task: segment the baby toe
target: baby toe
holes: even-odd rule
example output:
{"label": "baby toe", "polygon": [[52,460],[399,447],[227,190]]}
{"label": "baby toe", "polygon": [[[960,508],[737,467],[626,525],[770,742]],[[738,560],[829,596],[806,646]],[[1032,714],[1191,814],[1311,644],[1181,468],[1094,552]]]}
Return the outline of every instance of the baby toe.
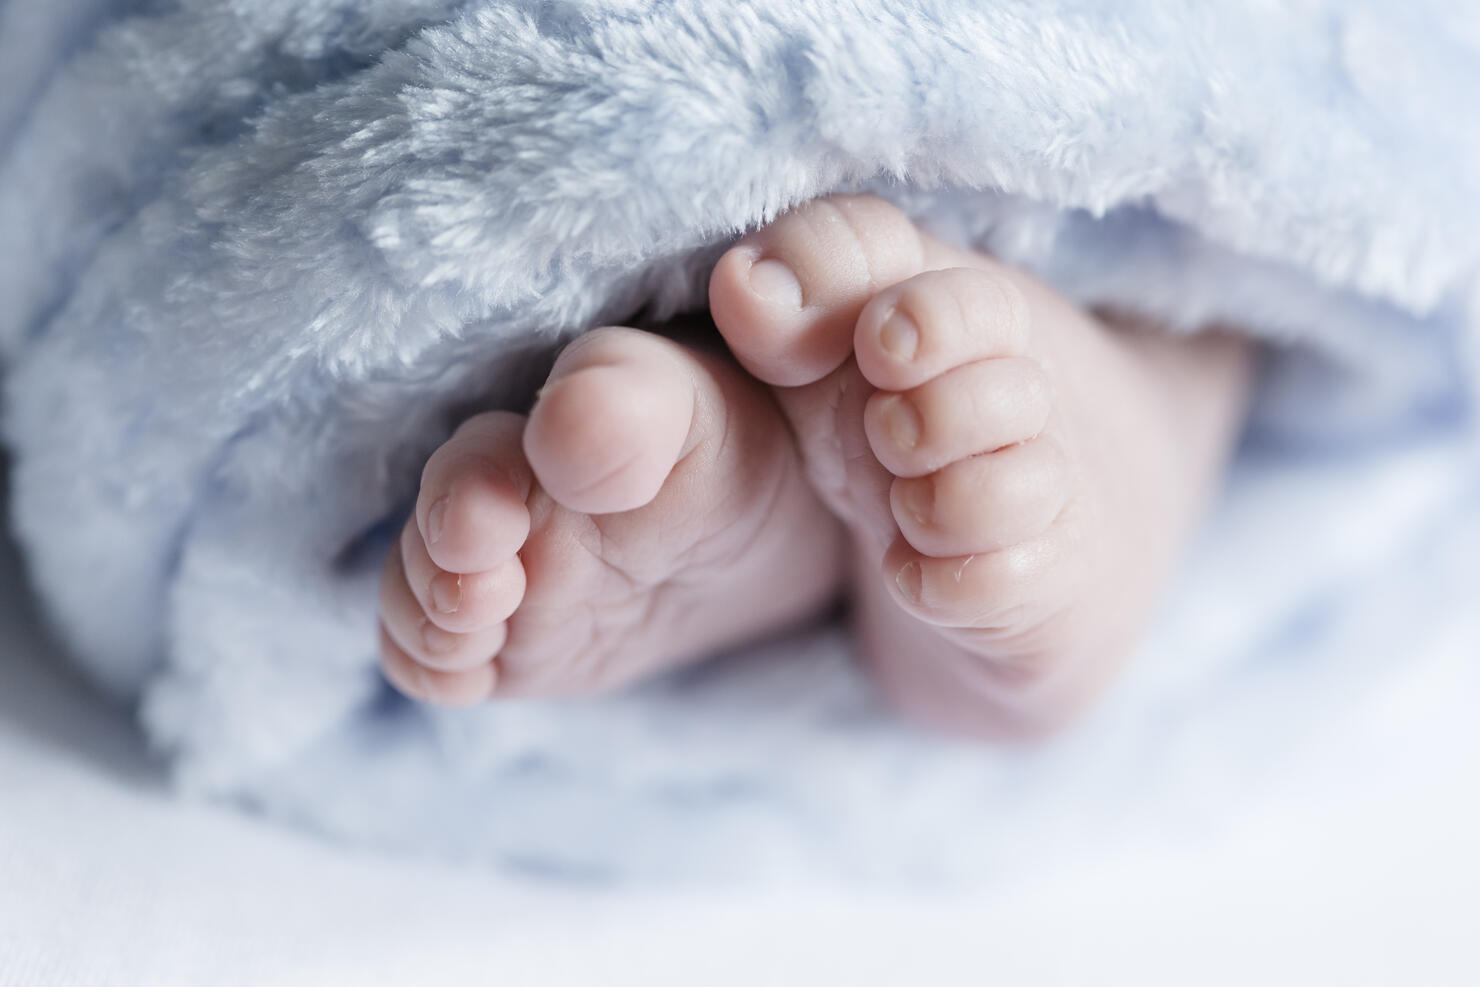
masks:
{"label": "baby toe", "polygon": [[871,196],[835,196],[811,202],[779,217],[768,226],[745,237],[720,260],[710,281],[711,315],[740,363],[761,381],[778,386],[799,386],[819,380],[842,364],[852,352],[854,325],[862,308],[879,289],[918,272],[927,265],[927,243],[910,219],[894,206]]}
{"label": "baby toe", "polygon": [[910,545],[925,556],[947,558],[992,552],[1033,538],[1048,529],[1064,507],[1068,497],[1067,462],[1057,444],[1042,438],[985,455],[959,460],[928,476],[896,479],[891,488],[891,508],[901,532]]}
{"label": "baby toe", "polygon": [[1003,271],[958,267],[924,272],[879,292],[864,308],[855,325],[853,344],[860,370],[873,385],[885,390],[899,391],[913,388],[955,367],[995,357],[1020,356],[1027,352],[1029,312],[1024,294]]}
{"label": "baby toe", "polygon": [[685,449],[695,411],[695,382],[687,369],[673,356],[673,343],[654,335],[630,329],[604,328],[583,336],[562,353],[531,415],[524,437],[524,451],[543,489],[561,506],[581,514],[612,514],[640,508],[654,499]]}
{"label": "baby toe", "polygon": [[1040,364],[1030,358],[1016,357],[986,360],[959,366],[904,393],[880,391],[871,397],[865,409],[864,423],[870,446],[879,462],[895,476],[917,477],[932,473],[959,459],[988,452],[1031,439],[1042,431],[1052,411],[1051,386]]}
{"label": "baby toe", "polygon": [[525,570],[518,556],[511,558],[493,569],[474,573],[456,573],[443,570],[432,561],[414,523],[408,523],[399,542],[406,581],[428,619],[443,629],[456,633],[466,633],[490,627],[507,619],[519,605],[526,587]]}
{"label": "baby toe", "polygon": [[498,412],[471,417],[427,460],[414,519],[430,560],[441,569],[458,574],[491,570],[513,557],[528,535],[530,520],[525,501],[532,486],[532,477],[519,444],[525,421],[518,415]]}
{"label": "baby toe", "polygon": [[498,672],[496,665],[488,661],[464,670],[445,671],[427,667],[406,652],[382,629],[381,638],[382,670],[387,680],[407,697],[442,706],[463,707],[474,705],[491,697],[497,682]]}
{"label": "baby toe", "polygon": [[380,590],[380,609],[382,630],[389,640],[393,641],[401,654],[430,669],[445,671],[464,671],[489,662],[502,647],[507,636],[507,626],[502,622],[467,633],[450,632],[432,621],[411,588],[400,551],[393,551],[388,559]]}
{"label": "baby toe", "polygon": [[1073,558],[1063,539],[1051,531],[1038,538],[990,552],[950,557],[935,557],[922,554],[901,537],[886,551],[882,565],[886,586],[900,607],[923,622],[942,627],[984,630],[996,628],[1032,626],[1071,599],[1075,587]]}

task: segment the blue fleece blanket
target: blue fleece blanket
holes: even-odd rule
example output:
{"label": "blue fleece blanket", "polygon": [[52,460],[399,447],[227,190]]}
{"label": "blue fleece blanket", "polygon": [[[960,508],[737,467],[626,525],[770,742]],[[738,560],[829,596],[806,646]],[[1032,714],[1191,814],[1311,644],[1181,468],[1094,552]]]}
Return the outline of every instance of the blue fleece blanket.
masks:
{"label": "blue fleece blanket", "polygon": [[[1471,412],[1480,322],[1480,20],[1447,3],[1172,4],[938,0],[558,0],[71,0],[0,5],[0,336],[16,528],[54,622],[88,674],[131,703],[188,792],[236,800],[349,839],[580,873],[683,874],[812,866],[873,875],[990,874],[1064,835],[1063,818],[1124,821],[1201,778],[1235,805],[1280,754],[1312,744],[1360,750],[1349,716],[1361,697],[1420,694],[1434,716],[1479,699],[1463,588],[1480,578]],[[1044,752],[993,753],[913,733],[878,710],[835,628],[601,700],[435,712],[398,700],[375,670],[375,582],[387,534],[406,513],[425,455],[472,409],[520,406],[558,343],[602,322],[670,315],[701,304],[708,265],[737,234],[814,195],[865,187],[895,199],[939,232],[1028,266],[1078,300],[1145,311],[1176,332],[1229,323],[1272,342],[1254,423],[1230,493],[1125,684],[1084,728]]]}

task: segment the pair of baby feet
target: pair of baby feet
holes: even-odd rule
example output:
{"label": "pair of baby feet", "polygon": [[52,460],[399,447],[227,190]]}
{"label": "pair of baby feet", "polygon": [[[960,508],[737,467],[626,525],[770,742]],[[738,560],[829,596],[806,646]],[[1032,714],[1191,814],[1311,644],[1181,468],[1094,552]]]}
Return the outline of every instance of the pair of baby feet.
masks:
{"label": "pair of baby feet", "polygon": [[893,207],[872,197],[832,197],[803,206],[743,239],[720,260],[710,283],[711,316],[734,359],[630,328],[597,329],[563,351],[529,416],[494,411],[467,420],[427,463],[415,512],[389,556],[382,586],[383,670],[400,690],[428,702],[463,705],[498,696],[558,695],[603,689],[806,621],[851,590],[861,653],[884,691],[908,711],[942,727],[991,737],[1038,731],[1061,723],[1098,692],[1135,639],[1215,478],[1237,423],[1249,363],[1239,343],[1216,337],[1181,340],[1109,326],[1020,272],[930,238]]}

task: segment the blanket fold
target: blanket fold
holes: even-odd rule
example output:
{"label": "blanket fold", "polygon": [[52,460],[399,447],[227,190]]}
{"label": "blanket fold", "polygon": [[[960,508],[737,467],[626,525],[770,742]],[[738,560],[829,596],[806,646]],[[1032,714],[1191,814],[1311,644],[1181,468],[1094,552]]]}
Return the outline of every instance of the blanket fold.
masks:
{"label": "blanket fold", "polygon": [[[888,724],[830,632],[600,702],[433,713],[396,700],[375,671],[375,582],[388,535],[406,514],[425,455],[471,410],[522,406],[558,345],[595,325],[696,309],[716,254],[739,234],[816,195],[863,188],[892,198],[941,234],[1027,266],[1081,302],[1143,311],[1178,332],[1228,324],[1270,340],[1276,353],[1262,387],[1258,435],[1322,453],[1469,434],[1480,302],[1480,129],[1467,125],[1480,84],[1480,22],[1446,4],[1312,3],[1277,12],[1235,0],[1172,9],[1156,3],[704,0],[200,0],[136,4],[72,0],[36,14],[0,7],[0,52],[19,50],[23,31],[46,42],[0,109],[0,329],[15,520],[37,586],[80,663],[103,685],[141,706],[146,727],[191,790],[238,799],[351,838],[582,872],[704,870],[721,844],[754,848],[745,861],[816,852],[897,872],[946,866],[899,833],[928,833],[939,821],[842,813],[914,785],[921,804],[980,809],[1027,768]],[[1291,616],[1267,598],[1235,607],[1248,649],[1227,641],[1200,667],[1208,683],[1233,675]],[[1435,503],[1467,505],[1472,462],[1460,454],[1429,492]],[[1311,563],[1287,589],[1292,602],[1328,592],[1338,571]],[[1136,680],[1161,699],[1185,671]]]}

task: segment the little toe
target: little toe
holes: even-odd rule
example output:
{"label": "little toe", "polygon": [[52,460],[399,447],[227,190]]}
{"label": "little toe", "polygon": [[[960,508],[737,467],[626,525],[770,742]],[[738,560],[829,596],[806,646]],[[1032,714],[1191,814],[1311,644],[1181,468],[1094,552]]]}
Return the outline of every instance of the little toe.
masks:
{"label": "little toe", "polygon": [[841,365],[851,354],[855,321],[868,300],[882,288],[915,274],[930,263],[932,246],[902,211],[872,196],[834,196],[806,204],[777,218],[773,223],[745,237],[720,260],[711,279],[709,293],[712,318],[740,363],[760,380],[776,386],[793,387],[815,382]]}
{"label": "little toe", "polygon": [[443,570],[433,562],[414,522],[408,522],[400,541],[401,559],[409,586],[428,619],[442,629],[456,633],[467,633],[489,628],[509,618],[522,600],[526,586],[524,566],[518,556],[514,556],[493,569],[475,573],[456,573]]}
{"label": "little toe", "polygon": [[1067,462],[1057,444],[1042,438],[985,455],[960,460],[924,477],[895,479],[891,491],[891,507],[900,530],[911,546],[924,555],[945,558],[993,552],[1041,535],[1059,515],[1068,499]]}
{"label": "little toe", "polygon": [[897,392],[915,387],[955,367],[989,358],[1019,356],[1027,352],[1029,311],[1025,295],[1007,275],[994,267],[960,267],[926,271],[881,291],[870,300],[858,317],[852,341],[860,370],[873,386]]}
{"label": "little toe", "polygon": [[431,560],[438,567],[452,573],[473,573],[494,569],[514,556],[528,535],[530,521],[525,502],[532,485],[532,476],[519,445],[525,419],[509,413],[497,412],[471,417],[430,457],[424,471],[414,520]]}
{"label": "little toe", "polygon": [[497,666],[489,661],[464,670],[444,671],[427,667],[406,653],[383,628],[381,634],[381,667],[386,679],[407,697],[441,706],[466,707],[485,701],[492,696],[498,677]]}
{"label": "little toe", "polygon": [[399,551],[392,551],[387,561],[387,568],[381,581],[380,608],[382,629],[404,655],[431,669],[443,671],[463,671],[489,662],[503,646],[507,636],[507,626],[503,622],[473,632],[462,634],[446,630],[431,621],[410,587]]}
{"label": "little toe", "polygon": [[882,565],[885,584],[900,607],[921,621],[941,627],[979,630],[1028,626],[1040,620],[1073,596],[1077,571],[1074,555],[1066,550],[1065,541],[1052,530],[1039,538],[990,552],[937,558],[922,554],[901,537],[886,551]]}
{"label": "little toe", "polygon": [[962,458],[988,452],[1031,439],[1043,430],[1052,412],[1051,386],[1046,374],[1038,362],[1026,356],[984,360],[959,366],[905,393],[879,391],[870,398],[864,412],[864,425],[872,449],[882,466],[897,476],[924,476]]}
{"label": "little toe", "polygon": [[542,487],[560,506],[584,514],[610,514],[633,510],[653,500],[685,450],[695,413],[695,381],[686,362],[676,355],[676,344],[649,333],[619,328],[603,328],[581,337],[561,354],[532,412],[524,437],[524,451]]}

